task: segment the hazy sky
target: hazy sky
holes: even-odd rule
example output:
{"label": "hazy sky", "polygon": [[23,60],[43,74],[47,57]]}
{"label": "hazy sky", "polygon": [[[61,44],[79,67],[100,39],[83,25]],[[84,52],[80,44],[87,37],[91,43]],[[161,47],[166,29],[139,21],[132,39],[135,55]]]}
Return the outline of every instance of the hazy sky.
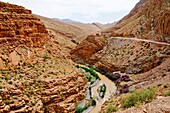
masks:
{"label": "hazy sky", "polygon": [[33,13],[48,17],[52,18],[56,18],[65,19],[67,18],[83,22],[93,22],[110,23],[116,21],[120,19],[124,16],[129,13],[129,12],[135,5],[139,0],[0,0],[2,1],[12,3],[19,5],[21,5],[27,8],[32,10]]}

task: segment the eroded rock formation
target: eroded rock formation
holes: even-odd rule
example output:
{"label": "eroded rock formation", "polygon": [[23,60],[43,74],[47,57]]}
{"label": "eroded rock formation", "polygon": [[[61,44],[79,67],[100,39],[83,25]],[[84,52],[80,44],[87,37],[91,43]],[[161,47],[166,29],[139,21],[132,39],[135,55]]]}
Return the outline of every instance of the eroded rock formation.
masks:
{"label": "eroded rock formation", "polygon": [[46,28],[43,23],[39,19],[32,15],[30,10],[25,9],[24,7],[1,2],[0,3],[0,113],[6,113],[10,112],[17,113],[32,113],[57,112],[70,113],[74,112],[77,105],[81,100],[85,98],[86,84],[86,79],[80,70],[75,67],[68,54],[65,54],[58,43],[56,43],[55,37],[51,34],[47,38],[48,34]]}
{"label": "eroded rock formation", "polygon": [[13,5],[6,3],[0,2],[0,44],[10,43],[10,42],[14,44],[14,43],[18,43],[14,45],[16,45],[19,43],[24,43],[30,46],[42,46],[47,38],[47,31],[43,23],[39,19],[32,15],[30,14],[32,13],[31,10],[28,10],[21,6]]}
{"label": "eroded rock formation", "polygon": [[112,36],[135,37],[149,39],[167,42],[170,42],[170,19],[170,1],[168,0],[141,0],[129,14],[122,19],[113,27],[105,31],[110,32]]}
{"label": "eroded rock formation", "polygon": [[103,49],[103,48],[106,44],[107,40],[107,38],[101,35],[95,36],[96,35],[92,35],[88,36],[85,40],[80,43],[82,44],[77,45],[77,47],[72,51],[71,52],[71,56],[73,60],[74,61],[78,63],[90,63],[89,58],[94,54]]}

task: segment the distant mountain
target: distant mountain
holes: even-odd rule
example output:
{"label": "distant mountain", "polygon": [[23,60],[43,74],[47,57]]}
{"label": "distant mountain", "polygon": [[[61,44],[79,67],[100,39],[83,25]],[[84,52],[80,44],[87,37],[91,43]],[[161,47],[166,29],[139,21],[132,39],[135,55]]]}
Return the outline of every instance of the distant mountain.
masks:
{"label": "distant mountain", "polygon": [[54,18],[52,19],[59,20],[64,22],[73,23],[83,23],[81,22],[69,19],[62,19]]}
{"label": "distant mountain", "polygon": [[62,19],[62,21],[72,23],[81,23],[81,22],[69,19]]}

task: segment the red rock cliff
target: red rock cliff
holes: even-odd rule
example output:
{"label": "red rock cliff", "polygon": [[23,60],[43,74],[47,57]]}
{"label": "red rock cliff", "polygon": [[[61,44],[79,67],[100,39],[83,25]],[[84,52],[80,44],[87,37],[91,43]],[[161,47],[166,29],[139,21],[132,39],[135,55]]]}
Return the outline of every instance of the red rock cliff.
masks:
{"label": "red rock cliff", "polygon": [[94,54],[103,49],[103,48],[106,44],[107,40],[107,38],[101,35],[100,37],[100,35],[98,36],[89,35],[87,38],[78,45],[77,46],[74,50],[71,51],[71,54],[72,60],[78,63],[92,63],[89,60],[90,57]]}
{"label": "red rock cliff", "polygon": [[140,1],[131,12],[116,24],[117,25],[109,29],[108,29],[107,33],[109,30],[112,34],[112,36],[125,36],[123,37],[130,36],[134,36],[139,38],[143,38],[156,40],[161,41],[170,42],[170,1],[168,0],[140,0]]}
{"label": "red rock cliff", "polygon": [[14,5],[2,2],[0,2],[0,44],[9,43],[9,42],[14,44],[15,42],[19,42],[19,43],[23,42],[30,46],[42,46],[47,36],[47,31],[43,23],[40,22],[40,19],[37,18],[30,13],[32,13],[31,10],[28,10],[21,6]]}

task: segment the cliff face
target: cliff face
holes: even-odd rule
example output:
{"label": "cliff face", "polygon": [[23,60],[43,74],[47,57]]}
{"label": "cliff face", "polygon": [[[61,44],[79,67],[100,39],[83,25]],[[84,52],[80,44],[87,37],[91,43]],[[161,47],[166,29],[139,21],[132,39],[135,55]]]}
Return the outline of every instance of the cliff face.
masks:
{"label": "cliff face", "polygon": [[[160,65],[164,60],[164,59],[168,58],[169,53],[168,48],[169,50],[169,46],[164,45],[160,44],[151,43],[143,41],[139,41],[127,39],[119,38],[105,38],[105,43],[103,42],[102,44],[99,39],[98,41],[97,38],[99,37],[93,37],[93,39],[91,43],[88,38],[81,43],[73,50],[71,54],[74,61],[78,63],[84,63],[88,64],[93,65],[101,70],[105,70],[107,72],[121,71],[130,74],[134,74],[143,73],[148,71]],[[97,45],[101,43],[101,45],[102,46]]]}
{"label": "cliff face", "polygon": [[[108,35],[103,33],[101,36],[89,36],[83,41],[71,52],[71,56],[74,61],[78,63],[86,63],[86,64],[94,67],[98,71],[104,74],[108,77],[112,79],[112,78],[118,78],[119,75],[116,75],[116,73],[127,74],[131,80],[128,82],[121,82],[121,78],[116,81],[118,88],[118,92],[123,93],[137,89],[150,88],[154,86],[156,87],[165,84],[169,84],[170,78],[169,79],[170,71],[170,47],[168,42],[170,42],[170,25],[169,27],[170,21],[170,0],[141,0],[131,12],[121,20],[113,27],[105,31],[105,33],[111,33],[111,35],[116,37],[101,38],[104,35]],[[121,94],[113,97],[114,98],[107,102],[110,103],[103,109],[102,113],[109,112],[113,108],[112,105],[114,105],[118,108],[120,107],[121,101],[115,102],[117,97],[122,99]],[[146,112],[153,111],[144,108]],[[154,103],[152,108],[156,108]],[[165,108],[161,106],[159,110]],[[140,39],[138,38],[144,38],[149,40]],[[124,37],[133,37],[131,38],[122,38]],[[168,85],[165,87],[169,89]],[[164,42],[158,42],[162,40]],[[121,112],[122,108],[119,109]],[[100,38],[104,40],[99,40]],[[125,92],[121,91],[124,90]]]}
{"label": "cliff face", "polygon": [[141,0],[129,14],[122,19],[113,27],[107,30],[107,32],[111,32],[113,37],[114,36],[132,37],[136,36],[134,37],[149,39],[161,41],[170,42],[170,38],[169,40],[170,34],[170,25],[169,27],[170,21],[170,1],[168,0]]}
{"label": "cliff face", "polygon": [[69,55],[63,52],[62,46],[59,45],[56,41],[57,37],[53,36],[49,31],[49,35],[46,28],[40,20],[33,15],[32,15],[30,10],[28,10],[23,7],[6,3],[0,2],[0,113],[7,113],[11,112],[18,113],[28,113],[35,112],[39,113],[48,112],[65,112],[70,113],[74,112],[77,105],[85,96],[86,86],[86,79],[82,72],[74,66],[74,62],[71,61]]}
{"label": "cliff face", "polygon": [[[72,57],[74,61],[82,63],[86,63],[94,66],[100,70],[103,70],[111,73],[115,71],[119,71],[124,72],[130,74],[138,74],[147,73],[146,75],[152,70],[157,71],[157,67],[165,68],[166,71],[162,72],[159,69],[158,73],[161,75],[166,72],[168,68],[169,64],[164,61],[169,59],[169,44],[167,43],[163,44],[151,42],[149,42],[146,40],[139,40],[124,38],[122,38],[128,36],[132,37],[136,36],[138,38],[144,38],[152,40],[164,41],[169,42],[169,35],[170,25],[169,27],[170,19],[169,10],[170,0],[141,0],[131,12],[121,20],[113,27],[106,32],[111,34],[113,36],[123,36],[121,37],[109,37],[105,39],[107,43],[103,43],[103,44],[99,50],[96,43],[100,43],[100,41],[96,40],[97,36],[93,36],[93,40],[90,44],[94,46],[89,45],[89,38],[86,39],[81,43],[71,52]],[[160,65],[166,63],[161,67]],[[101,35],[107,35],[106,33]]]}
{"label": "cliff face", "polygon": [[78,63],[92,63],[89,60],[90,57],[94,54],[103,49],[103,48],[106,44],[107,40],[106,37],[102,36],[95,36],[91,35],[89,36],[83,41],[78,45],[77,46],[74,50],[71,51],[71,54],[72,60]]}
{"label": "cliff face", "polygon": [[17,42],[19,43],[23,43],[23,42],[29,46],[42,46],[47,38],[47,31],[43,23],[39,19],[32,15],[31,14],[31,10],[28,10],[21,6],[13,5],[6,3],[0,2],[0,44],[3,44],[11,42],[13,44]]}

